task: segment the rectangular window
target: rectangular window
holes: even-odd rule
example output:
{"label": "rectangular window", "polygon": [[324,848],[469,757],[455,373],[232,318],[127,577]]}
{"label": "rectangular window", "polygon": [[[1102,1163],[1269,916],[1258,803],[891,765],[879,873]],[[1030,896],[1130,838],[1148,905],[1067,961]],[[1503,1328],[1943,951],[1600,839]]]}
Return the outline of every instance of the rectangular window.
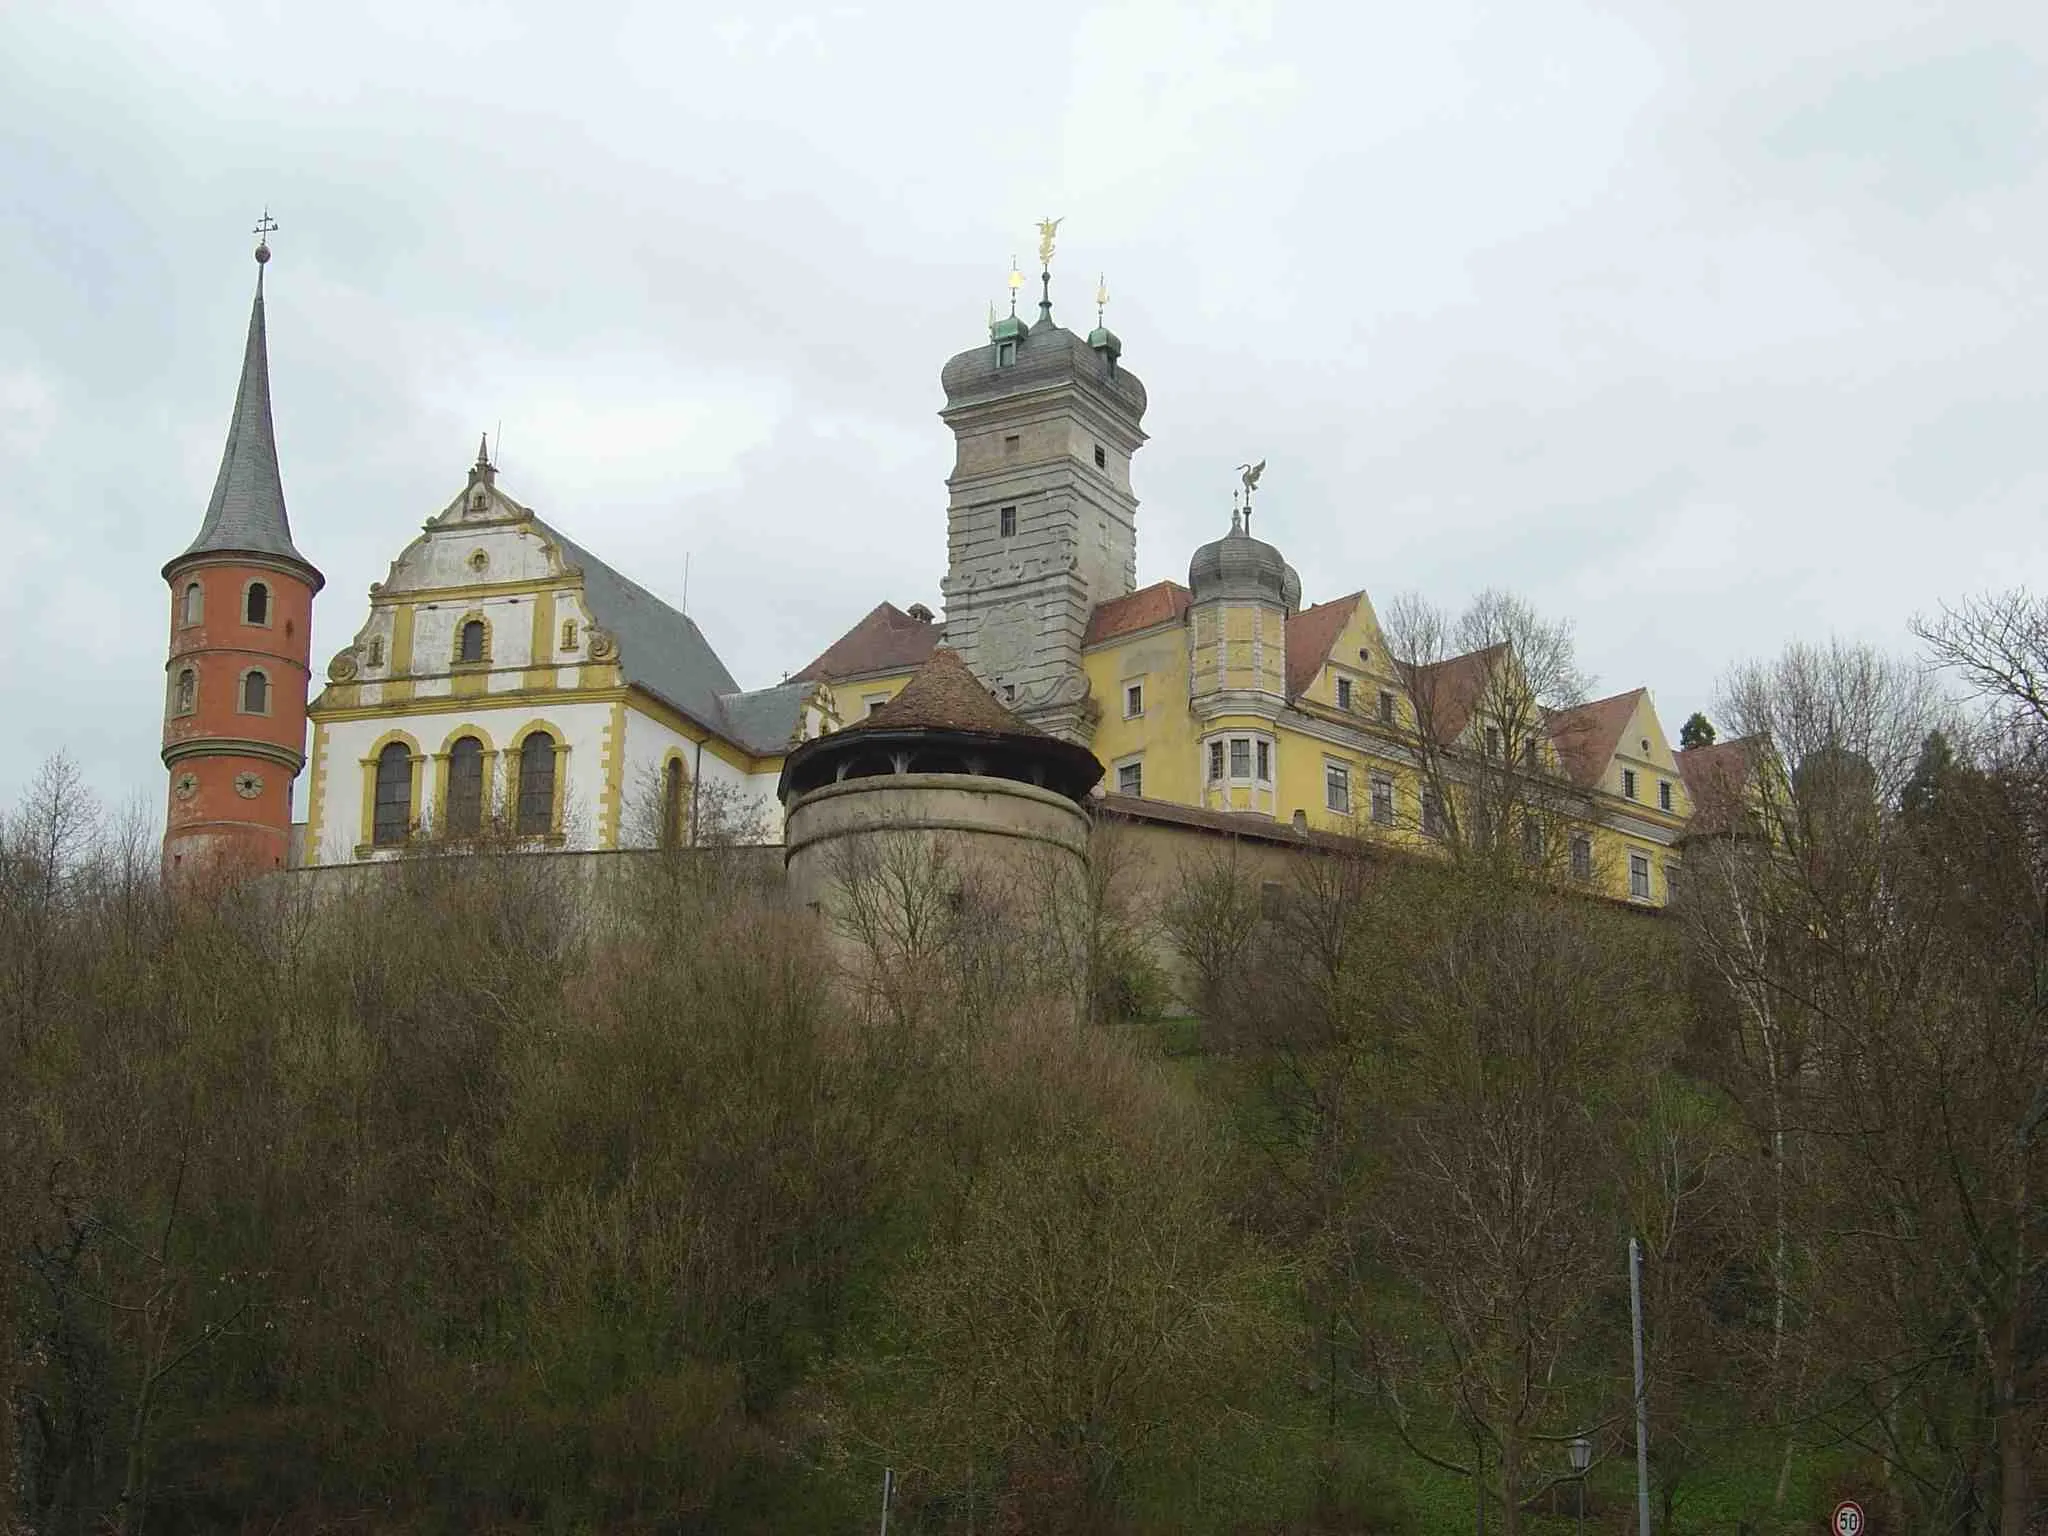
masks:
{"label": "rectangular window", "polygon": [[1590,837],[1582,832],[1572,834],[1570,845],[1570,865],[1572,877],[1577,880],[1590,880],[1592,875],[1592,859]]}
{"label": "rectangular window", "polygon": [[1248,738],[1235,738],[1230,741],[1230,773],[1233,780],[1242,781],[1249,780],[1251,775],[1250,764],[1250,750],[1251,744]]}
{"label": "rectangular window", "polygon": [[1426,788],[1421,791],[1421,824],[1424,835],[1437,838],[1443,834],[1443,818],[1441,804],[1435,791]]}
{"label": "rectangular window", "polygon": [[1021,436],[1016,434],[1005,435],[1003,443],[1005,457],[1013,457],[1019,454],[1021,447]]}
{"label": "rectangular window", "polygon": [[1391,778],[1383,775],[1374,775],[1370,782],[1371,806],[1371,818],[1378,825],[1392,825],[1395,819],[1394,788]]}
{"label": "rectangular window", "polygon": [[886,693],[866,696],[863,700],[863,715],[872,715],[883,706],[889,702],[890,695]]}
{"label": "rectangular window", "polygon": [[999,537],[1008,538],[1015,535],[1017,520],[1016,513],[1017,509],[1013,506],[1001,507],[999,514]]}
{"label": "rectangular window", "polygon": [[1348,816],[1351,810],[1348,767],[1342,763],[1326,762],[1326,806],[1330,811]]}
{"label": "rectangular window", "polygon": [[1016,356],[1016,344],[1014,340],[1004,340],[997,343],[996,354],[996,363],[998,367],[1006,367],[1014,364]]}
{"label": "rectangular window", "polygon": [[1094,449],[1094,464],[1099,469],[1106,469],[1106,453],[1102,446],[1096,445]]}
{"label": "rectangular window", "polygon": [[1538,767],[1537,746],[1536,739],[1532,736],[1524,740],[1521,753],[1523,769],[1533,772]]}
{"label": "rectangular window", "polygon": [[1120,765],[1117,770],[1117,789],[1120,794],[1136,797],[1143,797],[1142,778],[1142,763],[1133,762]]}
{"label": "rectangular window", "polygon": [[1542,862],[1544,850],[1544,838],[1541,824],[1534,815],[1525,815],[1523,822],[1523,850],[1525,861],[1531,864],[1536,864]]}
{"label": "rectangular window", "polygon": [[1352,681],[1347,678],[1339,678],[1336,683],[1336,694],[1337,706],[1340,710],[1349,711],[1352,707]]}
{"label": "rectangular window", "polygon": [[1490,760],[1501,756],[1501,733],[1497,727],[1487,726],[1484,731],[1484,754]]}
{"label": "rectangular window", "polygon": [[1394,693],[1389,690],[1380,690],[1378,697],[1378,710],[1381,723],[1391,725],[1396,722],[1396,702]]}
{"label": "rectangular window", "polygon": [[1666,886],[1666,901],[1677,901],[1680,885],[1680,869],[1678,865],[1668,863],[1663,866]]}
{"label": "rectangular window", "polygon": [[1224,744],[1219,741],[1209,744],[1208,781],[1212,784],[1220,784],[1224,778]]}
{"label": "rectangular window", "polygon": [[1632,800],[1637,798],[1637,777],[1634,769],[1624,769],[1622,775],[1622,790],[1624,797]]}
{"label": "rectangular window", "polygon": [[1660,780],[1658,787],[1659,808],[1667,814],[1673,810],[1673,794],[1671,782],[1667,780]]}
{"label": "rectangular window", "polygon": [[1124,690],[1124,717],[1128,719],[1142,716],[1144,712],[1143,687],[1142,683],[1127,683]]}
{"label": "rectangular window", "polygon": [[1271,782],[1271,749],[1270,744],[1262,740],[1256,742],[1257,778],[1259,782]]}
{"label": "rectangular window", "polygon": [[1644,854],[1631,853],[1629,857],[1630,883],[1630,895],[1632,899],[1648,900],[1651,895],[1649,858]]}

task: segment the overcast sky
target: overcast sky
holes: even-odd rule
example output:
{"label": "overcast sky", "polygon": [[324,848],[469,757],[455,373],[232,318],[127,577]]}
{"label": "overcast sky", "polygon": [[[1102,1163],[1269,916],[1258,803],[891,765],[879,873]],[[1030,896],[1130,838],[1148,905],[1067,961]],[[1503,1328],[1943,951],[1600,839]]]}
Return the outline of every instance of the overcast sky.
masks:
{"label": "overcast sky", "polygon": [[1879,0],[1271,4],[598,4],[0,4],[0,519],[7,549],[0,799],[63,748],[107,799],[162,798],[159,738],[168,601],[158,571],[196,532],[221,454],[255,273],[248,230],[266,201],[281,225],[268,278],[271,366],[284,481],[297,543],[327,573],[314,630],[315,679],[364,619],[368,586],[460,485],[481,429],[500,433],[501,485],[657,594],[688,607],[744,686],[776,682],[882,599],[939,605],[950,436],[936,417],[942,361],[985,337],[984,311],[1041,214],[1061,215],[1055,314],[1085,329],[1096,272],[1151,406],[1138,462],[1140,582],[1183,577],[1192,547],[1226,528],[1235,463],[1267,457],[1259,528],[1300,569],[1307,599],[1418,590],[1449,605],[1500,584],[1571,620],[1602,693],[1648,684],[1672,732],[1732,662],[1830,633],[1904,647],[1913,613],[2044,570],[2047,478],[2048,4]]}

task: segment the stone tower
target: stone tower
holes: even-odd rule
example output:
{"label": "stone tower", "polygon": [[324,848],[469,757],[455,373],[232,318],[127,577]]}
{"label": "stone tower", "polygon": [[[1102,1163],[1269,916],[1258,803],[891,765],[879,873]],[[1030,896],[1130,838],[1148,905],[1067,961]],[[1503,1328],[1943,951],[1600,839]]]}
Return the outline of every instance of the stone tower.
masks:
{"label": "stone tower", "polygon": [[1130,485],[1131,459],[1146,438],[1140,426],[1147,395],[1140,381],[1121,367],[1119,339],[1100,325],[1085,340],[1052,321],[1048,274],[1038,320],[1027,326],[1014,315],[991,324],[988,342],[951,358],[941,374],[947,402],[941,416],[956,437],[956,465],[948,481],[948,568],[943,583],[946,642],[1017,715],[1047,731],[1085,745],[1092,739],[1097,709],[1081,666],[1080,644],[1093,607],[1134,588],[1137,502]]}
{"label": "stone tower", "polygon": [[207,871],[228,875],[285,867],[288,855],[292,782],[303,766],[313,598],[324,578],[292,543],[277,461],[268,382],[263,272],[270,255],[265,238],[255,252],[259,269],[240,382],[216,485],[196,539],[162,568],[170,593],[170,634],[162,760],[171,777],[163,857],[166,876],[183,879]]}

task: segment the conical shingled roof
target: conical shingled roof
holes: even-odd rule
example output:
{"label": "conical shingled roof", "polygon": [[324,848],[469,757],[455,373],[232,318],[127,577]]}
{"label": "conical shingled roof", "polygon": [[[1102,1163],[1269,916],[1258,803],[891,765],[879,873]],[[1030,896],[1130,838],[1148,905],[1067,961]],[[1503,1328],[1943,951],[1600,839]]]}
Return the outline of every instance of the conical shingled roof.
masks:
{"label": "conical shingled roof", "polygon": [[1050,739],[1045,732],[1008,709],[977,679],[955,650],[937,646],[930,658],[890,701],[840,733],[883,730],[931,729]]}
{"label": "conical shingled roof", "polygon": [[167,578],[173,568],[196,555],[237,553],[262,555],[291,562],[305,569],[317,589],[323,582],[319,572],[293,545],[281,483],[271,410],[262,272],[261,267],[247,336],[243,366],[227,440],[216,482],[199,534],[188,548],[164,568]]}

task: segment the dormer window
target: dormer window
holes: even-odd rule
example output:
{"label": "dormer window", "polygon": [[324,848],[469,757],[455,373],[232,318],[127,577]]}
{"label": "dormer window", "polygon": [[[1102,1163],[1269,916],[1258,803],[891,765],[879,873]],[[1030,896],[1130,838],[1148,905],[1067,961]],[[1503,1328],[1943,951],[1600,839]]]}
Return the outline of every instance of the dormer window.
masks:
{"label": "dormer window", "polygon": [[1001,368],[1013,365],[1016,360],[1016,343],[1014,339],[1004,339],[996,343],[996,367]]}

